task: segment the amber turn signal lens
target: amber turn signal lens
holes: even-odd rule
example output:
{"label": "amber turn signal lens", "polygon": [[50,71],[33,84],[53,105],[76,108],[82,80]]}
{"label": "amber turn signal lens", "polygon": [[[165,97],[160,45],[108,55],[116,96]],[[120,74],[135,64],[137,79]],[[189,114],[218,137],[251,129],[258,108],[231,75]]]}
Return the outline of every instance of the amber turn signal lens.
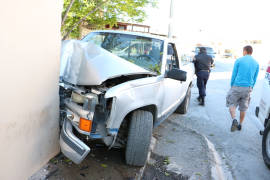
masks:
{"label": "amber turn signal lens", "polygon": [[83,119],[85,118],[80,118],[79,128],[84,131],[90,132],[92,127],[92,121],[91,120]]}

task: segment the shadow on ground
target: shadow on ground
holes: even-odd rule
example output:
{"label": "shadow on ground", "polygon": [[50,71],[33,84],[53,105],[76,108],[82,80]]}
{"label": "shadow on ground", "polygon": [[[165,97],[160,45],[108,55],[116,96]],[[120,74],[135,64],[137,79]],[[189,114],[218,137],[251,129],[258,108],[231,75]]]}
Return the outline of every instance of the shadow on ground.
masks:
{"label": "shadow on ground", "polygon": [[134,179],[138,172],[139,172],[140,168],[126,165],[124,159],[124,150],[120,149],[113,149],[109,150],[105,147],[101,145],[96,145],[98,146],[91,147],[91,153],[87,157],[81,164],[77,165],[73,163],[68,159],[61,154],[60,154],[49,162],[47,169],[50,173],[48,173],[46,179],[53,180],[83,180],[87,179],[96,180],[130,180]]}
{"label": "shadow on ground", "polygon": [[[54,158],[42,169],[30,178],[29,180],[140,180],[138,179],[147,180],[187,180],[188,176],[184,176],[167,171],[165,166],[168,161],[167,157],[160,156],[156,154],[152,153],[150,158],[151,162],[149,161],[142,172],[142,168],[138,167],[129,166],[125,164],[124,155],[125,152],[124,149],[114,149],[108,150],[104,145],[100,144],[95,144],[91,145],[91,152],[82,163],[78,165],[73,163],[72,161],[68,159],[61,153]],[[140,173],[145,172],[142,174]]]}

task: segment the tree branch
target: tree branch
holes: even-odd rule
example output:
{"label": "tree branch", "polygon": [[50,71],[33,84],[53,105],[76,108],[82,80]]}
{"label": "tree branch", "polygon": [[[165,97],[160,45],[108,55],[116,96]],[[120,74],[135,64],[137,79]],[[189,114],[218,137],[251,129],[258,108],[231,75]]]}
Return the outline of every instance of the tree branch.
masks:
{"label": "tree branch", "polygon": [[63,17],[61,24],[61,26],[63,26],[65,21],[67,17],[67,15],[71,8],[75,0],[71,0],[71,1],[68,7],[67,8],[67,9]]}
{"label": "tree branch", "polygon": [[110,0],[106,0],[104,1],[100,4],[95,7],[95,8],[82,18],[76,23],[74,24],[72,28],[68,31],[62,39],[63,40],[65,40],[69,35],[75,28],[76,27],[79,25],[80,25],[80,23],[84,21],[89,15],[93,13],[104,4]]}

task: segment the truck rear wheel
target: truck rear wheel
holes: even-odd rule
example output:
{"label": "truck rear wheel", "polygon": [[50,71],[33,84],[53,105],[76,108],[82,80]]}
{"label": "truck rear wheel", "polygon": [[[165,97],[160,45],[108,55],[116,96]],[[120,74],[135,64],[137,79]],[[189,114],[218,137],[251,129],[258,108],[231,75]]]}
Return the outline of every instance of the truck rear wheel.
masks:
{"label": "truck rear wheel", "polygon": [[140,110],[136,110],[132,115],[130,124],[129,128],[128,137],[125,155],[127,164],[135,166],[143,166],[145,163],[147,159],[149,149],[152,136],[153,122],[153,116],[151,112]]}
{"label": "truck rear wheel", "polygon": [[270,169],[270,125],[269,122],[265,129],[263,133],[262,146],[262,153],[264,161],[267,167]]}
{"label": "truck rear wheel", "polygon": [[186,94],[185,99],[183,101],[176,110],[175,112],[181,114],[185,114],[187,113],[190,102],[191,92],[191,87],[189,87]]}

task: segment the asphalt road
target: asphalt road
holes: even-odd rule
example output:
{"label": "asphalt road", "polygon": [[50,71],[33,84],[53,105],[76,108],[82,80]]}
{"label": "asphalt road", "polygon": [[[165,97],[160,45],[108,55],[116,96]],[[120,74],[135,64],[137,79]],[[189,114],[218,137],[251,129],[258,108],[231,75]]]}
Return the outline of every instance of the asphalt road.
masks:
{"label": "asphalt road", "polygon": [[[214,144],[216,149],[222,160],[222,164],[225,173],[226,179],[247,180],[270,180],[270,172],[264,164],[261,152],[261,142],[262,138],[259,134],[259,130],[261,130],[263,126],[256,117],[254,113],[260,98],[261,86],[261,80],[263,76],[263,72],[260,72],[259,78],[257,83],[253,90],[250,107],[247,112],[247,115],[242,127],[242,131],[230,132],[231,120],[228,110],[225,105],[225,101],[226,95],[230,87],[230,79],[234,60],[223,59],[216,62],[216,68],[212,71],[207,87],[206,107],[197,106],[198,103],[196,99],[198,92],[196,85],[192,88],[192,96],[189,111],[186,115],[183,116],[174,114],[169,118],[173,119],[177,119],[179,124],[183,127],[185,127],[196,130],[200,134],[205,136]],[[181,147],[181,143],[179,143],[179,148]]]}

